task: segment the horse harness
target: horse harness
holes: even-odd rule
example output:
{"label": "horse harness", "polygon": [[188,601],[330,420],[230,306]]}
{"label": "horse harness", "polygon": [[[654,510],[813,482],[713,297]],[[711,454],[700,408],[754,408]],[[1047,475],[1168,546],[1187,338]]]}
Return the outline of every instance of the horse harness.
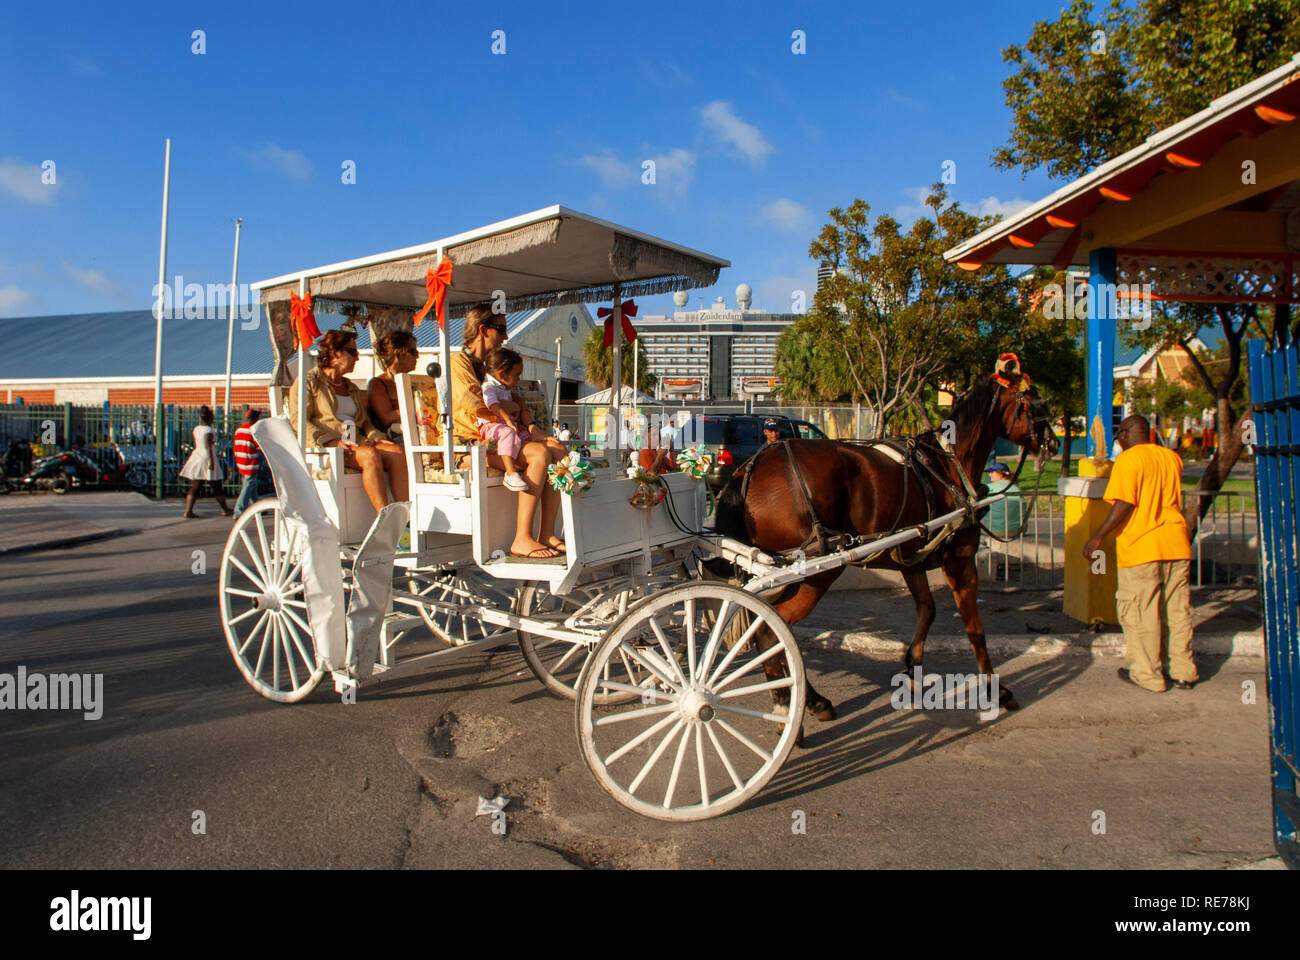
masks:
{"label": "horse harness", "polygon": [[[803,558],[841,552],[899,532],[897,523],[905,511],[913,476],[926,501],[926,523],[916,525],[924,544],[913,556],[904,560],[899,545],[890,550],[891,559],[907,569],[924,563],[963,526],[975,520],[975,502],[980,498],[957,459],[946,450],[941,452],[955,467],[962,484],[960,489],[934,461],[933,452],[922,448],[914,437],[884,439],[863,445],[888,448],[887,455],[905,469],[903,502],[892,528],[881,533],[857,534],[828,527],[818,514],[805,478],[788,440],[778,440],[795,481],[793,485],[811,522],[811,532],[799,546],[778,552],[781,557]],[[963,515],[950,522],[931,535],[926,524],[936,515],[935,484],[943,488]],[[755,457],[742,467],[741,494],[742,502],[746,499]],[[863,566],[877,559],[885,550],[855,561],[852,565]]]}

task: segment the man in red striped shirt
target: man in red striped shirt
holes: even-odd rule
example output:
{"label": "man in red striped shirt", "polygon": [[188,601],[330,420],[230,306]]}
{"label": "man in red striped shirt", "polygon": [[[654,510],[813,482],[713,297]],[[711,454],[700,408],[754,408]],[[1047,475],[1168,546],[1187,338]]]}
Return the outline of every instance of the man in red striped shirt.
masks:
{"label": "man in red striped shirt", "polygon": [[257,498],[260,472],[263,458],[259,447],[254,440],[250,428],[260,417],[260,410],[249,409],[246,419],[236,431],[234,437],[234,455],[237,468],[243,480],[241,491],[235,505],[235,516],[241,515]]}

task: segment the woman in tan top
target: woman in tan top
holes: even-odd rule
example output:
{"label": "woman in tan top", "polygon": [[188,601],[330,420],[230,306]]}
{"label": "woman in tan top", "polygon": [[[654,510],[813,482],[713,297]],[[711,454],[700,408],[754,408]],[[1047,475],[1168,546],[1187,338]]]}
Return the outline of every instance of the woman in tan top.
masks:
{"label": "woman in tan top", "polygon": [[377,428],[387,433],[390,438],[398,441],[400,434],[400,417],[395,376],[402,373],[409,373],[414,370],[418,359],[417,340],[411,332],[395,330],[382,337],[375,346],[375,352],[383,367],[383,372],[371,379],[367,389],[367,405],[371,419]]}
{"label": "woman in tan top", "polygon": [[[395,499],[401,501],[409,499],[406,467],[401,447],[385,439],[382,431],[375,427],[368,415],[365,394],[347,378],[357,362],[356,333],[348,330],[329,330],[319,339],[317,365],[306,374],[305,447],[310,448],[342,446],[345,466],[361,470],[365,491],[377,511],[390,502],[384,479],[385,470]],[[288,409],[290,424],[297,430],[297,383],[289,388]],[[352,439],[345,436],[347,420],[355,426]]]}
{"label": "woman in tan top", "polygon": [[[559,441],[547,442],[542,431],[533,424],[534,441],[524,445],[521,454],[526,463],[522,470],[530,488],[519,493],[516,534],[510,550],[513,556],[535,559],[554,558],[565,551],[564,543],[554,532],[561,494],[547,483],[546,467],[562,458],[567,452]],[[475,306],[467,314],[464,326],[464,349],[451,357],[450,371],[453,401],[453,435],[458,444],[481,443],[475,418],[493,419],[496,415],[484,405],[481,384],[484,373],[483,361],[491,350],[501,346],[507,338],[505,317],[493,314],[486,306]],[[496,453],[488,453],[488,465],[503,470],[504,464]],[[540,536],[534,537],[533,532],[540,501]]]}

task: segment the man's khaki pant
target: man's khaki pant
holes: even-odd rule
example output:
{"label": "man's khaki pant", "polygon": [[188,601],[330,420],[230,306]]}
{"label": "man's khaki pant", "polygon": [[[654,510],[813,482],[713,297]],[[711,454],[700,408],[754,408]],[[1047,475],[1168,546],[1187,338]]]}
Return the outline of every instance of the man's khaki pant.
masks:
{"label": "man's khaki pant", "polygon": [[1195,683],[1199,678],[1191,653],[1193,629],[1189,588],[1190,560],[1152,562],[1135,566],[1118,568],[1117,608],[1119,620],[1126,638],[1126,658],[1130,666],[1130,676],[1135,683],[1149,690],[1162,691],[1166,688],[1164,672],[1174,680]]}

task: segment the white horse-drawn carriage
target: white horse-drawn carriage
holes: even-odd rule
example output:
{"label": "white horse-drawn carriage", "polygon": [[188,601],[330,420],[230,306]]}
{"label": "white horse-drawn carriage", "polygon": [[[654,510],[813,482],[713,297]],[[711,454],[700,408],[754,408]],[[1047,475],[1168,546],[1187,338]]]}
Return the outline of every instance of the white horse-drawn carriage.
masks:
{"label": "white horse-drawn carriage", "polygon": [[[456,447],[450,430],[450,342],[442,331],[440,377],[404,373],[396,378],[411,499],[374,511],[357,474],[345,470],[339,449],[305,450],[284,414],[262,419],[253,431],[275,475],[278,497],[259,502],[238,519],[225,547],[220,574],[220,603],[225,636],[239,671],[261,695],[279,702],[300,702],[327,676],[346,702],[359,688],[407,676],[493,646],[517,641],[532,671],[550,691],[575,700],[578,746],[593,775],[618,803],[660,820],[697,820],[731,811],[761,790],[791,752],[802,719],[805,687],[802,662],[791,631],[760,594],[919,535],[915,529],[793,567],[742,544],[705,534],[703,483],[680,471],[661,476],[662,502],[646,506],[640,481],[627,476],[620,450],[606,450],[609,467],[594,467],[594,485],[575,495],[563,494],[557,529],[568,552],[551,560],[520,560],[509,555],[518,498],[488,466],[483,446]],[[455,276],[444,297],[453,316],[475,303],[496,301],[504,310],[582,302],[612,302],[616,332],[622,297],[712,285],[726,261],[556,206],[429,244],[287,275],[257,284],[279,358],[271,410],[279,414],[292,340],[289,300],[311,294],[317,304],[369,319],[372,339],[386,326],[410,329],[411,315],[433,294],[431,269],[450,259]],[[742,587],[701,577],[700,559],[724,555],[751,577]],[[772,677],[770,660],[784,657],[783,675]],[[613,370],[618,373],[621,335],[615,334]],[[617,388],[610,423],[619,423]]]}

